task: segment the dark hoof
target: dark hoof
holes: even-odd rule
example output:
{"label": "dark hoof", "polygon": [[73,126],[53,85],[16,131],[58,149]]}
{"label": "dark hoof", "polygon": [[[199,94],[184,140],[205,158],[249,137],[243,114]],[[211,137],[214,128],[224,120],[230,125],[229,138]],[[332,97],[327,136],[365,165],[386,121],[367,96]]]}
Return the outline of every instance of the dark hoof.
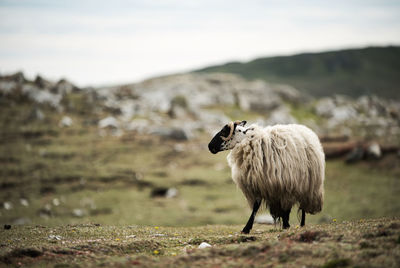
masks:
{"label": "dark hoof", "polygon": [[250,230],[242,230],[241,233],[244,234],[249,234],[250,232]]}

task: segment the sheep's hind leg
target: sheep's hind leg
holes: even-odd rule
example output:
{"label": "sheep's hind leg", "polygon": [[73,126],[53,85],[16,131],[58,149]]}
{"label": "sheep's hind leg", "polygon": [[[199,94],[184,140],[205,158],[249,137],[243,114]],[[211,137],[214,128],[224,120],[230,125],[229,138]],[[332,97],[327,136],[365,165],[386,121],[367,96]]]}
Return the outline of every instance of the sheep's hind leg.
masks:
{"label": "sheep's hind leg", "polygon": [[289,220],[290,212],[291,210],[290,209],[288,210],[283,212],[282,220],[283,222],[283,229],[286,229],[290,227]]}
{"label": "sheep's hind leg", "polygon": [[257,201],[257,199],[254,203],[253,208],[252,214],[251,214],[249,219],[245,227],[243,228],[242,233],[247,234],[249,233],[253,226],[255,216],[261,204],[261,201]]}
{"label": "sheep's hind leg", "polygon": [[301,223],[301,227],[305,226],[305,211],[306,210],[302,209],[302,214]]}

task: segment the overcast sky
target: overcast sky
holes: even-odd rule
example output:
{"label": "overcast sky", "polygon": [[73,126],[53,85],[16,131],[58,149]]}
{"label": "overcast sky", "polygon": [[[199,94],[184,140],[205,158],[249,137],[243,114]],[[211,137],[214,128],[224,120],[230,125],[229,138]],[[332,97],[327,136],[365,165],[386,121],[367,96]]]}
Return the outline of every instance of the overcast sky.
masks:
{"label": "overcast sky", "polygon": [[400,45],[400,1],[371,0],[301,1],[270,0],[266,1],[248,0],[198,0],[160,0],[156,1],[138,0],[128,1],[92,0],[36,0],[0,0],[0,73],[4,74],[20,70],[24,71],[28,77],[33,78],[37,73],[54,80],[64,77],[81,86],[133,82],[154,76],[191,70],[209,65],[231,61],[246,61],[262,56],[287,55],[300,52],[315,52],[336,49],[374,45]]}

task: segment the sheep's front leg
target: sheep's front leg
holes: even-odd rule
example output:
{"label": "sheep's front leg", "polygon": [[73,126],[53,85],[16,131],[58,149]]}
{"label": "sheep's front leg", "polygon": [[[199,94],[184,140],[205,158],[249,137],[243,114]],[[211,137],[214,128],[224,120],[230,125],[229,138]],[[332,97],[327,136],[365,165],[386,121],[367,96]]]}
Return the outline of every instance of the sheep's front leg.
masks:
{"label": "sheep's front leg", "polygon": [[283,229],[288,229],[290,227],[289,220],[290,212],[291,210],[290,209],[286,211],[285,210],[282,218],[283,222]]}
{"label": "sheep's front leg", "polygon": [[243,228],[242,233],[247,234],[249,233],[253,226],[255,216],[261,204],[261,201],[257,201],[257,199],[254,203],[253,208],[252,214],[251,214],[249,219],[245,227]]}

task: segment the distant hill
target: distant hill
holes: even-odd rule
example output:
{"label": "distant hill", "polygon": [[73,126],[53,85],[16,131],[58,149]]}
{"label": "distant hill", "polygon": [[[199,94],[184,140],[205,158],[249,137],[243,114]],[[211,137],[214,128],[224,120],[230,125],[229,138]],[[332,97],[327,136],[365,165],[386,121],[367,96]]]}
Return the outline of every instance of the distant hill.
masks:
{"label": "distant hill", "polygon": [[400,46],[389,46],[387,47],[371,47],[360,49],[352,49],[318,53],[307,53],[290,56],[286,56],[259,58],[246,63],[236,62],[232,62],[221,65],[208,67],[195,71],[198,72],[222,72],[239,74],[247,79],[263,79],[270,82],[289,84],[297,88],[301,91],[317,97],[333,95],[334,94],[343,94],[355,97],[367,94],[374,94],[383,97],[400,99]]}

